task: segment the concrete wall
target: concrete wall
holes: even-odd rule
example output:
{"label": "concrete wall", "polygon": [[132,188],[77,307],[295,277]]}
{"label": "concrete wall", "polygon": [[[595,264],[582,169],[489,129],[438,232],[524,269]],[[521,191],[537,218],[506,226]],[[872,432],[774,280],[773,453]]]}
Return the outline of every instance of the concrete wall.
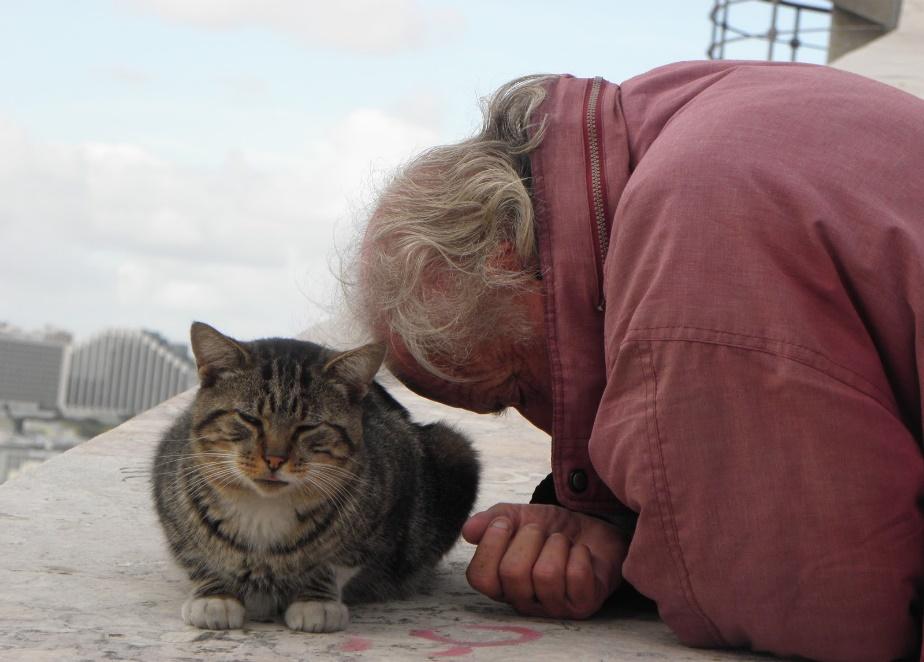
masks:
{"label": "concrete wall", "polygon": [[895,28],[898,22],[901,8],[902,0],[834,0],[835,11],[848,12],[876,23],[888,30]]}
{"label": "concrete wall", "polygon": [[832,61],[882,36],[896,27],[899,15],[901,0],[845,0],[834,3],[832,12],[831,27],[827,60]]}
{"label": "concrete wall", "polygon": [[[897,28],[859,48],[837,58],[832,57],[831,65],[849,71],[863,75],[895,86],[924,99],[924,0],[902,0]],[[887,11],[889,2],[866,2],[877,7],[884,13],[878,18],[888,18]],[[862,9],[862,0],[853,0],[858,6],[853,9]],[[839,7],[852,3],[838,2]],[[832,45],[836,38],[832,35]]]}

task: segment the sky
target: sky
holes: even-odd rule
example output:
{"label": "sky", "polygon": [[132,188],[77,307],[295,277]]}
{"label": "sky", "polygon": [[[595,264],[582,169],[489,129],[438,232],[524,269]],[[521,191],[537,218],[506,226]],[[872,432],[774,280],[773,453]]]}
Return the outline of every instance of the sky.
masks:
{"label": "sky", "polygon": [[[367,0],[24,0],[4,3],[0,25],[0,320],[28,330],[51,326],[73,332],[79,340],[110,327],[153,329],[175,341],[185,341],[191,320],[203,320],[240,339],[295,335],[335,312],[339,257],[353,243],[377,189],[390,171],[426,147],[467,138],[479,124],[478,99],[509,79],[529,73],[570,73],[618,82],[672,61],[703,59],[710,39],[712,0],[609,1]],[[746,29],[766,28],[766,4],[754,1],[737,7],[732,16]],[[729,47],[728,57],[764,58],[766,45]],[[824,61],[821,52],[807,52],[800,60]]]}

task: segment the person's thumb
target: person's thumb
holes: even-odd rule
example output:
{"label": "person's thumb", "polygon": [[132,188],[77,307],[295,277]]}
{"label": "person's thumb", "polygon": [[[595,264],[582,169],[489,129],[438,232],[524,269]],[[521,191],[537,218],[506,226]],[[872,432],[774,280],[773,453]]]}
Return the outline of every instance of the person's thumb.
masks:
{"label": "person's thumb", "polygon": [[487,510],[477,513],[468,519],[464,525],[461,532],[465,541],[471,544],[479,544],[484,533],[488,526],[496,519],[500,517],[505,517],[510,521],[511,525],[515,525],[516,513],[516,505],[512,504],[497,504]]}

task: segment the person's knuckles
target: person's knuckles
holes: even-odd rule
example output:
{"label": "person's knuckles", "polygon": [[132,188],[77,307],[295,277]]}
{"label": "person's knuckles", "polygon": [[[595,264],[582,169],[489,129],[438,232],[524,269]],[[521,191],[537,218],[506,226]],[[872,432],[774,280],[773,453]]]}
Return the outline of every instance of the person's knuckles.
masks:
{"label": "person's knuckles", "polygon": [[541,551],[545,537],[541,529],[537,526],[529,524],[520,528],[504,554],[498,570],[505,596],[513,600],[519,600],[532,599],[534,594],[532,579],[532,573],[533,567]]}
{"label": "person's knuckles", "polygon": [[586,594],[593,584],[593,577],[591,565],[582,563],[568,563],[565,572],[565,577],[566,583],[570,590],[574,590],[576,594]]}
{"label": "person's knuckles", "polygon": [[583,545],[576,545],[571,551],[566,570],[567,596],[576,613],[586,614],[589,610],[591,614],[602,601],[599,595],[598,584],[593,572],[589,548]]}
{"label": "person's knuckles", "polygon": [[513,574],[519,576],[531,573],[533,565],[541,550],[545,537],[540,527],[534,524],[526,524],[516,531],[515,535],[508,547],[500,566],[501,575]]}
{"label": "person's knuckles", "polygon": [[504,518],[497,518],[488,525],[475,552],[466,572],[466,577],[471,586],[480,592],[494,599],[500,599],[502,595],[502,588],[499,580],[498,567],[506,551],[511,535],[510,522]]}
{"label": "person's knuckles", "polygon": [[491,572],[488,568],[483,565],[478,565],[474,561],[468,565],[466,573],[466,579],[472,588],[492,599],[497,600],[501,600],[503,596],[500,581],[496,572]]}
{"label": "person's knuckles", "polygon": [[467,574],[467,579],[472,588],[478,592],[495,601],[503,601],[503,594],[501,590],[499,581],[493,580],[489,577],[482,575],[475,575]]}
{"label": "person's knuckles", "polygon": [[541,560],[536,562],[532,569],[532,578],[534,583],[537,587],[546,587],[553,588],[561,581],[564,574],[564,563],[557,564],[549,560]]}
{"label": "person's knuckles", "polygon": [[538,593],[544,596],[557,597],[564,594],[567,580],[566,573],[567,551],[561,552],[554,550],[550,553],[541,555],[534,565],[532,571],[532,579]]}
{"label": "person's knuckles", "polygon": [[592,593],[568,598],[567,608],[569,613],[569,617],[577,619],[586,619],[593,615],[599,608],[602,603],[602,599]]}

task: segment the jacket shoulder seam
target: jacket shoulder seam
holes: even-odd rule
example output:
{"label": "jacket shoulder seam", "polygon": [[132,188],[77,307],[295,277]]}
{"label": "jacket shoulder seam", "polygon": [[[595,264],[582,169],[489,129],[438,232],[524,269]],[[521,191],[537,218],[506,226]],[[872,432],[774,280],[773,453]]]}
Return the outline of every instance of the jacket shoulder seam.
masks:
{"label": "jacket shoulder seam", "polygon": [[704,625],[717,645],[727,646],[717,627],[704,612],[694,592],[690,575],[680,543],[679,531],[676,522],[668,477],[661,442],[660,424],[658,418],[658,380],[653,358],[652,342],[639,342],[639,351],[647,374],[646,385],[647,414],[648,422],[646,426],[651,462],[651,476],[667,548],[672,556],[680,581],[681,593],[690,609]]}

